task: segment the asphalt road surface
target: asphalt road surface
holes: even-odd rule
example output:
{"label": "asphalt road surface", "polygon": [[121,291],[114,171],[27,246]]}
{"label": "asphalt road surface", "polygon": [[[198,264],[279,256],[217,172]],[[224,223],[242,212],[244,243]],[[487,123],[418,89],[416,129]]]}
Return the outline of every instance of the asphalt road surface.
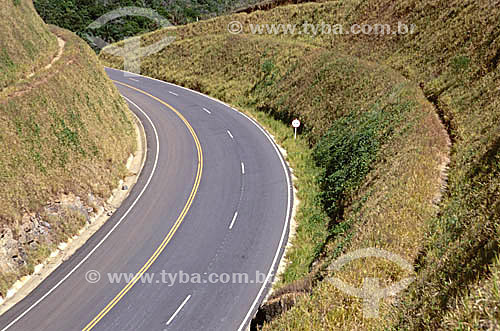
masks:
{"label": "asphalt road surface", "polygon": [[140,178],[121,207],[91,239],[57,269],[29,295],[0,317],[0,330],[241,330],[246,327],[266,293],[286,244],[293,196],[289,171],[280,153],[268,135],[252,120],[223,103],[195,92],[174,85],[108,68],[108,74],[142,122],[146,132],[148,147],[146,163]]}

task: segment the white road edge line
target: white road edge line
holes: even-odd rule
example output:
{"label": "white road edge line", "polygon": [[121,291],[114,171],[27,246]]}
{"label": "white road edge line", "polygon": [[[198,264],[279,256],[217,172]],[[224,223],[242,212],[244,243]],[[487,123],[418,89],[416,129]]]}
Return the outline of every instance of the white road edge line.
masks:
{"label": "white road edge line", "polygon": [[171,91],[169,91],[169,93],[175,96],[178,96],[178,94]]}
{"label": "white road edge line", "polygon": [[181,304],[170,318],[166,323],[167,326],[174,320],[177,315],[182,309],[189,300],[190,300],[191,296],[192,295],[188,295]]}
{"label": "white road edge line", "polygon": [[[243,331],[243,330],[260,300],[266,287],[271,280],[279,258],[281,254],[282,249],[285,244],[285,240],[288,230],[291,217],[292,199],[292,189],[290,175],[287,169],[286,163],[276,144],[268,133],[254,120],[252,118],[241,112],[232,108],[237,113],[243,116],[253,123],[267,138],[275,150],[281,162],[283,170],[284,171],[287,184],[287,208],[286,217],[279,244],[272,263],[265,280],[260,289],[250,308],[237,331]],[[227,107],[231,108],[231,107],[225,104]]]}
{"label": "white road edge line", "polygon": [[83,265],[114,231],[122,222],[133,208],[142,196],[145,191],[149,185],[156,170],[159,156],[159,151],[160,145],[157,130],[155,126],[149,117],[144,111],[128,98],[124,96],[121,96],[128,101],[143,113],[151,125],[154,131],[157,146],[156,151],[156,155],[152,171],[145,185],[137,197],[134,201],[129,208],[120,219],[89,253],[55,285],[40,298],[17,317],[5,327],[0,331],[6,331],[16,323],[34,308],[39,305],[42,301],[54,291],[65,281],[78,269]]}
{"label": "white road edge line", "polygon": [[243,162],[241,162],[241,171],[244,176],[245,173],[245,166]]}
{"label": "white road edge line", "polygon": [[237,218],[238,214],[237,210],[234,215],[231,223],[229,227],[230,231],[232,229],[235,222]]}
{"label": "white road edge line", "polygon": [[209,114],[212,114],[210,113],[212,112],[207,109],[203,107],[202,108],[203,110]]}
{"label": "white road edge line", "polygon": [[231,130],[227,130],[227,132],[231,139],[235,139],[234,138],[231,132],[229,131]]}
{"label": "white road edge line", "polygon": [[290,176],[287,169],[286,163],[276,144],[268,133],[254,120],[250,117],[225,103],[221,101],[197,91],[192,90],[188,88],[153,78],[142,75],[108,67],[104,67],[112,70],[126,73],[153,80],[163,84],[177,87],[191,92],[207,98],[213,101],[223,105],[233,110],[237,113],[246,118],[256,126],[268,139],[274,148],[281,161],[282,166],[286,176],[287,185],[288,191],[287,214],[279,245],[271,266],[265,280],[262,285],[250,309],[238,329],[238,331],[242,331],[256,306],[273,274],[273,270],[275,269],[278,258],[283,247],[286,234],[288,229],[291,216],[291,201],[292,195],[291,191],[292,189]]}

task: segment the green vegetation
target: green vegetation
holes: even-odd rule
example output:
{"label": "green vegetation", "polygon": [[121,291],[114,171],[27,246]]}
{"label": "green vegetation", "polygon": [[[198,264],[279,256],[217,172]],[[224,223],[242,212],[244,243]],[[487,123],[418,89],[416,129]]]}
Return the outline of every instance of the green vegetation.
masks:
{"label": "green vegetation", "polygon": [[[373,104],[374,108],[360,114],[350,114],[335,121],[327,133],[316,146],[314,156],[316,163],[323,171],[319,179],[322,192],[322,201],[324,208],[332,219],[342,218],[344,208],[350,205],[351,201],[345,200],[358,190],[360,185],[370,171],[377,156],[377,152],[389,138],[394,126],[398,125],[398,118],[405,115],[392,112],[387,109],[377,109],[378,104]],[[407,104],[398,104],[400,110],[407,110],[412,106]]]}
{"label": "green vegetation", "polygon": [[36,9],[45,22],[73,31],[88,42],[97,51],[97,46],[92,44],[90,40],[86,39],[85,35],[97,36],[109,42],[116,42],[135,35],[159,29],[158,22],[142,17],[133,17],[129,16],[121,18],[98,29],[92,30],[88,28],[90,24],[103,15],[113,10],[131,6],[143,8],[150,8],[166,19],[172,24],[179,25],[222,14],[240,6],[250,4],[253,0],[192,0],[188,1],[178,0],[171,1],[157,0],[93,0],[89,1],[69,0],[58,1],[46,0],[33,0]]}
{"label": "green vegetation", "polygon": [[[46,258],[51,248],[75,235],[86,221],[82,214],[71,209],[63,210],[58,214],[49,214],[45,207],[53,205],[64,196],[79,196],[84,206],[92,206],[89,196],[104,202],[120,179],[127,174],[125,165],[129,154],[135,152],[136,139],[131,115],[127,107],[99,64],[94,52],[80,39],[71,32],[54,27],[47,27],[37,15],[29,0],[16,1],[2,0],[1,40],[3,65],[17,69],[9,71],[0,80],[3,88],[0,95],[0,240],[9,240],[9,245],[0,255],[0,296],[4,294],[16,279],[32,271],[33,266]],[[42,234],[24,242],[26,233],[32,234],[35,219],[48,224]],[[45,67],[55,59],[58,48],[57,37],[65,41],[62,56],[49,68]],[[14,263],[8,252],[15,254],[17,259]]]}
{"label": "green vegetation", "polygon": [[307,139],[299,135],[296,141],[289,125],[275,119],[267,113],[256,111],[254,107],[241,104],[239,108],[254,118],[269,131],[273,134],[275,141],[287,150],[286,159],[292,168],[297,179],[293,182],[297,190],[297,197],[300,201],[300,207],[297,218],[301,220],[296,229],[296,242],[301,244],[289,252],[289,258],[290,262],[280,280],[280,284],[286,284],[308,274],[310,265],[321,250],[322,244],[328,236],[328,224],[323,221],[329,218],[317,202],[320,197],[321,191],[316,179],[319,175],[321,169],[316,166]]}

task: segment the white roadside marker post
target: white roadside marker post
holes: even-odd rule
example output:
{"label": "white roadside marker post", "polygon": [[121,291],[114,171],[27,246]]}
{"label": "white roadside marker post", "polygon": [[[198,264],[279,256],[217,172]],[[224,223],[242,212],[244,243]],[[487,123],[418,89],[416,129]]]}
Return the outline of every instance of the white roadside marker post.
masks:
{"label": "white roadside marker post", "polygon": [[298,119],[294,119],[292,122],[292,125],[294,129],[294,140],[296,139],[297,133],[297,128],[300,127],[300,123],[301,124],[299,120]]}

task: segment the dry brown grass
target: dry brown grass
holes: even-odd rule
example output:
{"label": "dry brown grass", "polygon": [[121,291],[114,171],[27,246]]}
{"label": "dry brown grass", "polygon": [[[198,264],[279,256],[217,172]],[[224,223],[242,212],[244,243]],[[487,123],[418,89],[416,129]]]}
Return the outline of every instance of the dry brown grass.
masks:
{"label": "dry brown grass", "polygon": [[34,9],[31,1],[26,1],[0,0],[0,6],[2,9],[0,12],[0,20],[2,27],[0,31],[0,90],[13,83],[25,78],[29,74],[41,68],[50,62],[53,56],[57,53],[58,47],[56,37],[48,31],[47,27],[36,13]]}
{"label": "dry brown grass", "polygon": [[2,142],[0,153],[2,160],[0,196],[1,200],[0,217],[4,222],[14,221],[26,211],[36,211],[63,192],[72,192],[85,198],[90,191],[101,197],[109,195],[111,189],[124,174],[126,157],[134,150],[135,139],[129,115],[123,102],[101,68],[96,64],[92,51],[73,34],[62,30],[54,29],[67,42],[64,54],[51,70],[41,72],[28,81],[11,86],[2,93],[3,97],[0,103],[0,115],[4,126],[1,137]]}
{"label": "dry brown grass", "polygon": [[[0,78],[3,89],[0,93],[0,230],[11,229],[15,240],[19,238],[25,222],[29,222],[27,215],[46,215],[44,207],[59,199],[63,193],[81,197],[86,206],[89,193],[101,201],[107,199],[111,191],[126,174],[126,159],[135,150],[136,138],[131,115],[126,105],[105,73],[92,50],[73,33],[54,27],[47,28],[37,16],[29,0],[16,1],[2,0],[2,15],[6,15],[0,22],[3,47],[11,56],[16,69],[6,78]],[[2,256],[12,268],[0,271],[0,294],[4,295],[7,288],[19,277],[32,271],[33,266],[47,256],[50,248],[75,234],[85,220],[77,213],[68,210],[55,218],[45,218],[53,227],[34,243],[18,243],[25,263],[16,266],[9,262],[10,256]],[[57,40],[55,34],[66,41],[63,54],[48,70],[39,70],[31,77],[25,76],[32,70],[44,67],[51,62],[56,54]],[[33,54],[28,54],[19,44],[36,44]],[[11,34],[9,38],[3,39],[4,30]]]}

